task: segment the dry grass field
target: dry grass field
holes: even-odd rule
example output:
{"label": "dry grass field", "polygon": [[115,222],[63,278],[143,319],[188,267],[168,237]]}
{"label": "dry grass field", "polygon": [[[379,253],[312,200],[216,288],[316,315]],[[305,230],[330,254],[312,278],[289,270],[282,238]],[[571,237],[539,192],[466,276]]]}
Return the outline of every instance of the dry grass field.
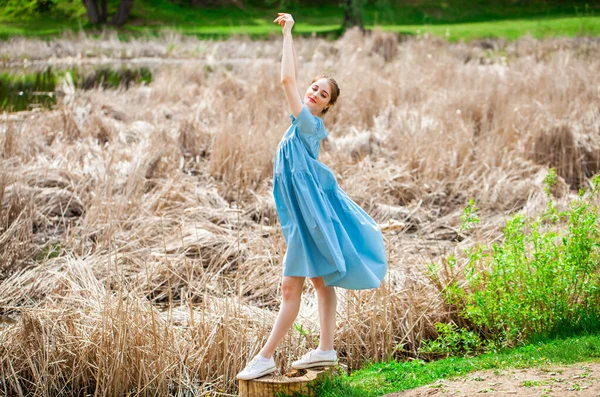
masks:
{"label": "dry grass field", "polygon": [[[0,114],[0,311],[7,323],[0,327],[0,394],[23,396],[90,395],[232,395],[236,390],[233,377],[266,339],[278,307],[281,261],[286,249],[271,194],[272,168],[276,145],[290,123],[288,106],[279,83],[281,40],[251,41],[242,37],[220,42],[205,42],[173,35],[124,43],[109,35],[100,39],[72,37],[49,42],[13,39],[0,47],[0,57],[7,65],[35,61],[44,63],[99,62],[104,59],[161,58],[151,84],[116,90],[73,90],[66,82],[55,110]],[[367,362],[414,355],[421,340],[435,335],[434,323],[448,316],[448,310],[425,275],[426,266],[471,243],[498,239],[506,215],[519,211],[535,214],[546,206],[542,181],[552,165],[561,177],[554,191],[557,200],[568,200],[600,167],[600,38],[471,42],[453,44],[425,37],[398,42],[395,36],[378,32],[367,38],[352,30],[339,40],[295,39],[303,91],[313,75],[326,70],[340,82],[342,97],[323,122],[330,133],[319,159],[334,170],[342,188],[382,225],[389,258],[389,273],[378,291],[340,291],[336,345],[343,363],[354,369]],[[319,334],[316,301],[308,284],[299,320],[275,356],[281,369],[316,343]],[[471,198],[480,209],[481,224],[467,232],[460,231],[460,215]]]}

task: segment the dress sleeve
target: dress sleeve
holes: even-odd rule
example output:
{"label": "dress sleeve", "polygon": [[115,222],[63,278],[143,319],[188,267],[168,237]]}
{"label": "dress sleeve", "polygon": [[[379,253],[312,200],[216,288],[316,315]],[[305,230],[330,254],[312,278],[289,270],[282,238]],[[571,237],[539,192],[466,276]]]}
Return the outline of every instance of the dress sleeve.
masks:
{"label": "dress sleeve", "polygon": [[327,136],[328,134],[323,125],[322,121],[319,117],[313,116],[307,108],[303,106],[296,120],[297,125],[299,134],[304,140],[312,143],[315,139],[319,141]]}

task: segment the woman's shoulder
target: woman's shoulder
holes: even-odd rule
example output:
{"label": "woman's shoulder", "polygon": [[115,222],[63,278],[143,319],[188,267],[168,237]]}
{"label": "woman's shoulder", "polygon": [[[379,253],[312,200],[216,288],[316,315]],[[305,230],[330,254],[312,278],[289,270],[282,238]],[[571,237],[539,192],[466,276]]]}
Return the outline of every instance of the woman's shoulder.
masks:
{"label": "woman's shoulder", "polygon": [[313,115],[304,104],[303,104],[302,108],[298,117],[295,117],[291,112],[290,115],[291,121],[293,122],[302,117],[307,118],[312,118],[318,125],[323,126],[323,121],[321,117]]}

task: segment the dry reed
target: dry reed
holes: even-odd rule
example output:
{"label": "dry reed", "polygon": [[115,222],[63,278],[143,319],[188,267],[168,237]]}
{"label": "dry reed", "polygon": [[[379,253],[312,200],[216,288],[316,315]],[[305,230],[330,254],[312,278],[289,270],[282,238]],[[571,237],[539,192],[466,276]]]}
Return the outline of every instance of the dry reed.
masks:
{"label": "dry reed", "polygon": [[[199,395],[235,391],[234,375],[265,341],[279,304],[281,264],[285,249],[271,195],[272,167],[276,144],[289,124],[287,105],[278,84],[280,41],[253,42],[243,37],[222,42],[205,42],[168,33],[155,40],[122,43],[107,31],[100,40],[84,37],[67,37],[48,42],[15,38],[0,49],[0,57],[10,62],[27,57],[57,63],[88,59],[158,57],[162,59],[151,84],[130,89],[74,91],[53,111],[3,115],[0,124],[0,304],[3,313],[18,317],[18,323],[0,329],[0,392],[11,395]],[[340,101],[324,121],[331,134],[324,143],[321,160],[333,169],[342,188],[382,225],[391,269],[378,291],[340,291],[336,340],[342,360],[353,370],[364,361],[415,355],[422,340],[435,335],[434,323],[450,316],[423,271],[426,265],[476,240],[497,239],[505,215],[519,210],[534,213],[544,207],[543,178],[550,165],[562,176],[554,192],[559,199],[584,184],[600,167],[599,39],[572,39],[497,41],[452,44],[424,37],[399,43],[394,36],[377,32],[367,38],[352,30],[337,42],[301,38],[296,41],[302,82],[322,71],[333,72],[343,89]],[[304,331],[292,330],[276,355],[280,368],[318,342],[318,319],[315,299],[309,285],[298,322]],[[459,231],[461,209],[473,197],[481,211],[482,224],[468,233]]]}

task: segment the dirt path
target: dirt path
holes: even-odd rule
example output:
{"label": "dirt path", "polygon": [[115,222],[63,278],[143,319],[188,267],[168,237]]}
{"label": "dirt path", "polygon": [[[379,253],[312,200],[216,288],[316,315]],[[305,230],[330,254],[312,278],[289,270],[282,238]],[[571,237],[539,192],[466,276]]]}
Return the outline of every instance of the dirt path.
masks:
{"label": "dirt path", "polygon": [[581,363],[569,366],[549,366],[540,368],[478,371],[452,380],[442,380],[430,385],[398,393],[389,394],[383,397],[449,396],[497,396],[540,397],[545,396],[568,397],[573,396],[600,397],[600,362],[593,363]]}

